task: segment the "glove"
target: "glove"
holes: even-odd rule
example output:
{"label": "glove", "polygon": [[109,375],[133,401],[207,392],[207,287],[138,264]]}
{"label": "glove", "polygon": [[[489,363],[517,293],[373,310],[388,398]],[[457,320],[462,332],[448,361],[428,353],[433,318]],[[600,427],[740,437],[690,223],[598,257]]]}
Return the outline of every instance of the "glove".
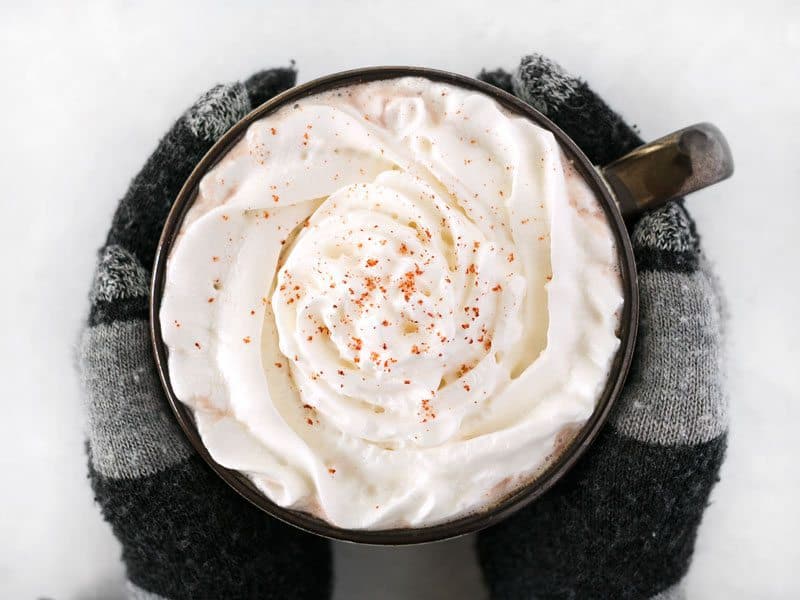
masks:
{"label": "glove", "polygon": [[99,262],[91,292],[88,326],[82,334],[79,364],[87,398],[89,475],[98,505],[121,543],[130,595],[135,598],[248,598],[273,599],[329,597],[331,584],[331,555],[328,541],[302,532],[265,515],[236,494],[193,452],[170,412],[157,375],[149,341],[147,318],[150,271],[161,229],[175,197],[193,168],[220,135],[257,105],[295,84],[296,73],[290,69],[275,69],[256,74],[244,83],[216,86],[198,100],[171,128],[138,174],[117,209],[105,246],[99,252]]}
{"label": "glove", "polygon": [[[630,374],[610,417],[591,449],[562,480],[541,498],[506,521],[478,535],[479,558],[493,599],[654,598],[669,600],[685,597],[680,582],[689,568],[698,526],[725,453],[727,424],[727,398],[723,390],[722,345],[724,310],[716,279],[700,249],[700,241],[693,222],[679,199],[642,217],[633,228],[632,237],[640,290],[640,320],[637,346]],[[642,144],[642,140],[586,85],[543,56],[534,55],[524,58],[513,76],[502,71],[484,72],[480,77],[515,94],[548,116],[574,140],[595,164],[606,164]]]}

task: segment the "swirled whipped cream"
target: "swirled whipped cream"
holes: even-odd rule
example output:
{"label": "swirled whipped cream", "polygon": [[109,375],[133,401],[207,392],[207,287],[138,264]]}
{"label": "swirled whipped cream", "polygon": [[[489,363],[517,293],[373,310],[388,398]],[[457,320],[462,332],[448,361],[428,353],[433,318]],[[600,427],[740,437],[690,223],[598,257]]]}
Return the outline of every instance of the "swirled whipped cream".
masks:
{"label": "swirled whipped cream", "polygon": [[612,233],[597,200],[563,155],[551,132],[508,112],[487,95],[419,78],[404,78],[356,85],[309,97],[251,124],[246,134],[204,178],[169,257],[160,317],[174,393],[192,409],[202,440],[217,463],[245,473],[264,494],[279,505],[306,510],[342,528],[419,527],[444,521],[490,506],[534,476],[549,460],[564,435],[587,421],[602,390],[619,343],[615,332],[623,299]]}

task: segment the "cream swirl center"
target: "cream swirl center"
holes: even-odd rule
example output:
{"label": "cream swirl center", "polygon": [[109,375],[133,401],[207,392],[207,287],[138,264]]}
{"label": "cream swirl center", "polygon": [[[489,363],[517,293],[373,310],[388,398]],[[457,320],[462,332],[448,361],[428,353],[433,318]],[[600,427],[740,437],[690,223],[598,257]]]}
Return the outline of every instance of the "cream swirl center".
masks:
{"label": "cream swirl center", "polygon": [[502,326],[520,306],[525,281],[514,272],[514,254],[482,234],[459,208],[448,203],[448,194],[418,177],[392,170],[379,176],[374,183],[349,185],[333,194],[317,209],[292,246],[279,273],[272,301],[282,354],[292,358],[302,396],[346,434],[395,447],[439,444],[453,435],[469,405],[473,407],[475,392],[466,375],[484,360],[489,370],[499,369],[500,355],[515,338]]}

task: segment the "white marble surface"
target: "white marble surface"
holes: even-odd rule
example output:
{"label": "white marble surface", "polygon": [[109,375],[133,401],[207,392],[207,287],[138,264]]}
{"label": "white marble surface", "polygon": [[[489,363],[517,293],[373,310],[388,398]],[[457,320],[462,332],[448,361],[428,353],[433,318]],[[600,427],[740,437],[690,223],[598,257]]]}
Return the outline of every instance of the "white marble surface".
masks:
{"label": "white marble surface", "polygon": [[[73,366],[74,343],[84,314],[95,249],[100,246],[117,199],[165,129],[199,92],[215,83],[243,77],[260,68],[297,61],[302,80],[350,67],[386,63],[430,65],[473,75],[483,66],[513,67],[526,50],[542,51],[583,76],[650,139],[697,120],[714,120],[728,135],[738,164],[735,179],[692,197],[691,207],[730,298],[730,364],[731,426],[729,455],[702,526],[688,583],[692,598],[800,598],[800,468],[800,338],[798,264],[800,257],[800,108],[800,68],[800,11],[796,2],[574,2],[330,2],[294,1],[263,3],[164,2],[147,5],[125,2],[0,3],[0,190],[0,249],[3,289],[0,299],[0,360],[5,388],[0,438],[0,598],[115,598],[123,596],[119,548],[95,507],[85,475],[81,400]],[[485,598],[468,539],[415,549],[337,548],[337,600],[371,598]]]}

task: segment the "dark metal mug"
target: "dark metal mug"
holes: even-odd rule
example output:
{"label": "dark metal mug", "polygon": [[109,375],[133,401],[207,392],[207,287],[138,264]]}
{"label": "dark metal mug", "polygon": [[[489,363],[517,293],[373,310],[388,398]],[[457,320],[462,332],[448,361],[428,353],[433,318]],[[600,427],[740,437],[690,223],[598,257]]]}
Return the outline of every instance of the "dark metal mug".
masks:
{"label": "dark metal mug", "polygon": [[[171,408],[193,447],[222,479],[247,500],[270,515],[309,532],[335,539],[368,544],[399,545],[436,541],[474,532],[497,523],[542,495],[573,466],[598,434],[622,388],[632,360],[638,322],[638,293],[636,268],[626,221],[669,200],[723,180],[733,174],[733,160],[725,138],[715,126],[705,123],[690,126],[641,147],[598,170],[573,141],[544,115],[514,96],[485,82],[443,71],[413,67],[371,67],[333,74],[287,90],[253,110],[220,138],[196,166],[180,191],[168,216],[158,245],[153,274],[149,311],[151,335],[157,369]],[[159,313],[164,284],[167,258],[185,215],[194,200],[200,179],[242,138],[250,124],[299,99],[332,89],[364,82],[416,75],[486,94],[512,113],[522,116],[553,133],[566,156],[586,181],[601,204],[611,228],[617,248],[624,300],[618,332],[621,342],[602,393],[591,416],[561,452],[538,476],[486,509],[433,526],[377,530],[356,530],[342,529],[309,514],[279,506],[261,493],[245,475],[217,464],[206,449],[198,432],[191,411],[173,393],[167,366],[167,350],[161,336]]]}

